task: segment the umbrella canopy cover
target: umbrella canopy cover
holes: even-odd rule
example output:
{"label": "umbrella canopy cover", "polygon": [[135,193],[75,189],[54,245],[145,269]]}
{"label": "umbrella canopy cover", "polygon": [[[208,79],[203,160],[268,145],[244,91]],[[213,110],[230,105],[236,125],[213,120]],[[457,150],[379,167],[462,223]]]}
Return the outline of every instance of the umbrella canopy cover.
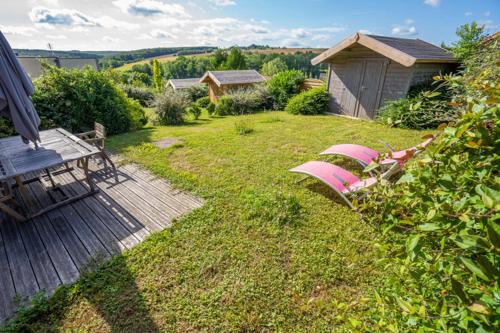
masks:
{"label": "umbrella canopy cover", "polygon": [[12,121],[16,130],[23,138],[24,142],[31,141],[35,143],[40,140],[39,131],[40,119],[34,107],[30,97],[34,91],[34,87],[31,80],[20,63],[5,37],[0,30],[0,114],[9,117]]}

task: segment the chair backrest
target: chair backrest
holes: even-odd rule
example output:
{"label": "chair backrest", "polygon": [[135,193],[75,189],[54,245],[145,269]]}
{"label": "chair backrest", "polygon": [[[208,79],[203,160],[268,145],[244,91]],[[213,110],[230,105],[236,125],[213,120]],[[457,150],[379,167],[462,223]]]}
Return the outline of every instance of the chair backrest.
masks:
{"label": "chair backrest", "polygon": [[105,127],[101,124],[97,122],[94,123],[94,128],[96,135],[97,138],[101,138],[105,139],[106,137],[106,131]]}

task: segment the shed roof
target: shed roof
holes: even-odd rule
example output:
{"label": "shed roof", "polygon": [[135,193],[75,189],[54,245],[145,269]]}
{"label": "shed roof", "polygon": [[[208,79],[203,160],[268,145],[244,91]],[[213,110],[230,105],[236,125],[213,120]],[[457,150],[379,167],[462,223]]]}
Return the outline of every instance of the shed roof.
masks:
{"label": "shed roof", "polygon": [[189,88],[189,87],[200,84],[200,78],[190,78],[186,79],[173,79],[169,80],[167,84],[171,85],[174,90]]}
{"label": "shed roof", "polygon": [[219,87],[223,85],[238,84],[249,84],[263,82],[266,80],[261,74],[254,70],[229,70],[227,71],[209,71],[198,81],[201,83],[207,82],[210,79],[218,85]]}
{"label": "shed roof", "polygon": [[314,58],[311,62],[314,65],[330,60],[338,54],[355,44],[360,44],[405,66],[410,67],[416,63],[456,63],[457,61],[449,52],[437,46],[419,39],[410,39],[371,35],[367,35],[360,33],[356,33]]}

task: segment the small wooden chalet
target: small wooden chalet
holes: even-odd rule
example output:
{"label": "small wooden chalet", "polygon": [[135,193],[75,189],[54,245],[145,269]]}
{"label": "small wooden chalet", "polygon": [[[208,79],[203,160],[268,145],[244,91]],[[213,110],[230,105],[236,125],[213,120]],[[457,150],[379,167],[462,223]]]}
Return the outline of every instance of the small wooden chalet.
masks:
{"label": "small wooden chalet", "polygon": [[196,85],[200,85],[200,78],[188,78],[186,79],[171,79],[167,82],[167,86],[170,86],[174,91],[179,90],[185,89]]}
{"label": "small wooden chalet", "polygon": [[431,81],[433,76],[439,73],[452,71],[456,67],[457,61],[451,54],[439,47],[419,39],[406,39],[362,34],[356,33],[318,56],[311,61],[313,65],[324,63],[329,64],[329,72],[327,88],[331,96],[331,112],[355,117],[373,119],[376,115],[378,108],[388,101],[405,97],[412,86]]}
{"label": "small wooden chalet", "polygon": [[219,97],[223,95],[230,90],[235,89],[250,87],[258,83],[264,82],[267,80],[255,70],[229,70],[227,71],[209,71],[198,81],[201,83],[208,83],[210,100],[215,103]]}

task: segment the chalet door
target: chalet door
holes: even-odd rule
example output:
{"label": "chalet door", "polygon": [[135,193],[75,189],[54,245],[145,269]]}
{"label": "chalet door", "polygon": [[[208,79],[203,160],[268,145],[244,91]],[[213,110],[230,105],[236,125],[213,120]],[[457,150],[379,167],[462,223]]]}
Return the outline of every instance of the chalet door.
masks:
{"label": "chalet door", "polygon": [[340,75],[339,74],[342,84],[342,89],[338,103],[339,105],[340,113],[345,115],[352,116],[356,116],[357,101],[357,97],[360,86],[363,70],[363,61],[353,61],[349,62]]}
{"label": "chalet door", "polygon": [[355,116],[359,118],[372,119],[375,117],[375,113],[379,106],[382,86],[387,66],[387,62],[383,60],[363,60],[363,73],[361,77],[357,102],[357,108]]}

